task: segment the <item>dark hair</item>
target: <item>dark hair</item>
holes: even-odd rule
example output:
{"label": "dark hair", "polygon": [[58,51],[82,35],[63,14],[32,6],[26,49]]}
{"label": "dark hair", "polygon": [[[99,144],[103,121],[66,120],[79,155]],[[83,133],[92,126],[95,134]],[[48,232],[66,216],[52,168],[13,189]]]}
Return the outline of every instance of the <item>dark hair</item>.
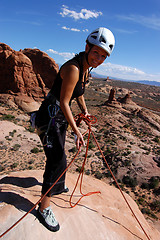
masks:
{"label": "dark hair", "polygon": [[95,45],[91,44],[87,39],[86,42],[89,46],[91,48]]}

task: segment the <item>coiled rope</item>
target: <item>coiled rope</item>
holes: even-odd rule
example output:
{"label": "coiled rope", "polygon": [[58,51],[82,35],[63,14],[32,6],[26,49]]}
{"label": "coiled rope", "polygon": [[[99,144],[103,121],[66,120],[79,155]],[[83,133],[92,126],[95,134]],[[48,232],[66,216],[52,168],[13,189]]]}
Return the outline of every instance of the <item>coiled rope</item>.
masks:
{"label": "coiled rope", "polygon": [[[83,197],[88,196],[89,196],[96,193],[100,193],[100,191],[94,192],[90,192],[86,194],[83,194],[82,191],[82,184],[84,169],[85,164],[87,157],[87,151],[88,153],[90,135],[92,134],[92,135],[101,154],[117,186],[125,201],[133,215],[136,220],[144,233],[146,236],[148,240],[151,240],[143,227],[135,214],[126,198],[119,185],[111,169],[108,164],[102,151],[100,148],[98,143],[93,132],[92,133],[91,125],[96,123],[97,121],[97,119],[93,116],[90,115],[86,117],[84,114],[81,113],[75,116],[75,120],[78,127],[82,121],[84,121],[88,127],[88,130],[82,135],[84,136],[88,131],[88,137],[85,156],[80,172],[75,187],[71,195],[70,200],[70,205],[72,208],[74,207],[80,202]],[[79,148],[76,154],[67,167],[62,173],[59,177],[48,190],[36,203],[30,210],[8,229],[3,233],[0,235],[0,239],[1,238],[5,235],[12,229],[27,216],[30,212],[34,210],[37,205],[42,201],[47,194],[56,184],[65,173],[74,161],[78,155],[80,151],[80,148]],[[80,185],[80,192],[82,196],[80,198],[74,205],[72,205],[71,200],[76,189],[80,178],[81,178]]]}

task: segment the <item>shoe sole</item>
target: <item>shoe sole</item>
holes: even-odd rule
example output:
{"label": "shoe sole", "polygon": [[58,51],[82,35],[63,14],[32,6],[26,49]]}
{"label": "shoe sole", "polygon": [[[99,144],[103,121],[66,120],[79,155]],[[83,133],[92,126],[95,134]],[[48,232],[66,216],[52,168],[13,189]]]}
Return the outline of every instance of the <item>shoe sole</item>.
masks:
{"label": "shoe sole", "polygon": [[39,212],[39,208],[37,211],[37,217],[42,225],[43,225],[49,230],[53,232],[55,232],[59,230],[60,229],[60,225],[58,223],[58,225],[54,227],[49,225],[45,222],[45,220],[41,214]]}

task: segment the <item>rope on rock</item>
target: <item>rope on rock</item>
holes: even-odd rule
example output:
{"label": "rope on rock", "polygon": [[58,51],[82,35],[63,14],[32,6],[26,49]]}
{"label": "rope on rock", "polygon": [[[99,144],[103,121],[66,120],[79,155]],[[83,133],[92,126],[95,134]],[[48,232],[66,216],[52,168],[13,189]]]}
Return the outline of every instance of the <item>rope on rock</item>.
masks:
{"label": "rope on rock", "polygon": [[[97,119],[93,116],[90,115],[86,117],[84,114],[81,113],[75,116],[75,120],[78,127],[82,121],[84,121],[88,127],[88,129],[83,135],[83,136],[87,134],[88,131],[88,137],[86,149],[85,157],[75,186],[70,198],[70,205],[72,208],[76,206],[81,200],[83,197],[88,196],[89,196],[96,193],[100,193],[100,191],[94,192],[90,192],[86,194],[83,194],[82,191],[82,182],[83,178],[84,168],[86,162],[89,145],[90,134],[91,136],[91,133],[101,154],[117,186],[125,201],[132,213],[136,220],[146,236],[148,240],[151,240],[147,234],[145,230],[136,216],[129,203],[126,198],[117,181],[111,169],[108,164],[107,160],[106,160],[104,155],[101,149],[91,128],[91,125],[96,123],[97,121]],[[47,194],[55,185],[65,173],[74,161],[78,155],[80,151],[80,148],[79,148],[76,154],[67,167],[62,173],[59,177],[48,190],[36,203],[30,210],[8,229],[2,234],[0,235],[0,239],[1,238],[5,235],[12,229],[27,216],[30,212],[34,210],[37,205],[42,201]],[[82,196],[80,198],[74,205],[72,205],[71,200],[76,189],[80,178],[81,176],[80,187],[80,192]]]}

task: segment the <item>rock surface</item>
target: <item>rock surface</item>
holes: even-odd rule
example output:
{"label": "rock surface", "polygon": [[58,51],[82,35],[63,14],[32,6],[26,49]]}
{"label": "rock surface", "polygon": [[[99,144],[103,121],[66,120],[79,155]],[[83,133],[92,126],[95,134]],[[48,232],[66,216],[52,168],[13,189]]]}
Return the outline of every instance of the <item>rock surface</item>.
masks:
{"label": "rock surface", "polygon": [[[53,233],[49,231],[42,225],[41,225],[36,217],[36,211],[34,210],[28,215],[15,227],[1,239],[8,240],[12,240],[16,239],[21,240],[44,239],[51,240],[73,239],[80,240],[84,239],[87,240],[104,240],[118,240],[147,239],[139,225],[132,215],[119,190],[98,180],[88,176],[84,176],[82,191],[85,193],[92,191],[101,191],[101,194],[97,194],[83,198],[76,208],[70,208],[69,199],[77,178],[78,174],[67,173],[66,183],[70,190],[69,193],[63,193],[52,198],[51,205],[58,220],[61,226],[60,231]],[[1,197],[0,210],[0,223],[1,229],[0,235],[4,232],[25,214],[39,200],[42,181],[43,170],[26,170],[28,171],[15,172],[5,176],[1,176],[0,182],[1,186],[0,199]],[[134,212],[151,240],[156,240],[160,239],[160,232],[149,225],[142,214],[139,210],[137,205],[126,193],[125,195]],[[74,203],[80,198],[79,188],[77,188],[72,203]]]}
{"label": "rock surface", "polygon": [[59,69],[58,65],[55,62],[55,61],[44,52],[39,50],[40,49],[33,49],[27,48],[22,51],[24,55],[25,55],[31,60],[33,67],[35,73],[42,79],[45,84],[46,87],[51,88],[56,75]]}

